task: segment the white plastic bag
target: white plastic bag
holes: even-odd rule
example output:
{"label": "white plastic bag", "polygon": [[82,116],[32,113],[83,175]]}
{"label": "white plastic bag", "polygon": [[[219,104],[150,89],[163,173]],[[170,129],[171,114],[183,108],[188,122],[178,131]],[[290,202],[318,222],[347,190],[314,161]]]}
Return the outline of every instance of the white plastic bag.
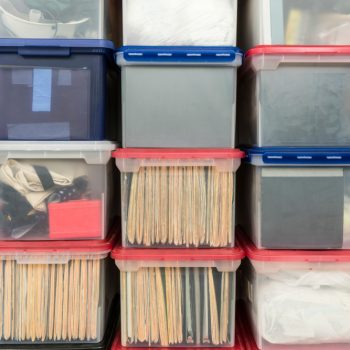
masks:
{"label": "white plastic bag", "polygon": [[166,46],[177,45],[230,46],[236,46],[237,0],[126,0],[124,3],[124,45],[162,45]]}
{"label": "white plastic bag", "polygon": [[350,274],[336,271],[288,271],[265,276],[261,283],[261,287],[258,291],[258,312],[259,318],[258,323],[261,327],[262,337],[271,344],[309,344],[332,343],[350,343]]}

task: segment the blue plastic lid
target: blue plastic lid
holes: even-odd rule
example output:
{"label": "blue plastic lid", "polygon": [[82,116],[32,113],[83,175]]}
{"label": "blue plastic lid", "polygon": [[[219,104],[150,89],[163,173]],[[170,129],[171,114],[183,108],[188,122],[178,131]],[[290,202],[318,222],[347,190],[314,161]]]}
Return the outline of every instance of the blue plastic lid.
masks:
{"label": "blue plastic lid", "polygon": [[0,53],[16,53],[20,55],[35,55],[39,54],[40,56],[45,55],[45,51],[49,55],[67,56],[72,53],[93,54],[106,54],[110,55],[114,53],[115,49],[113,42],[107,40],[91,39],[0,39]]}
{"label": "blue plastic lid", "polygon": [[350,148],[309,148],[287,147],[269,147],[263,148],[255,147],[244,149],[247,155],[244,161],[251,163],[257,163],[253,161],[258,158],[263,164],[278,165],[350,165]]}
{"label": "blue plastic lid", "polygon": [[129,63],[146,63],[150,64],[159,63],[183,63],[222,64],[238,66],[242,64],[243,53],[238,47],[204,47],[176,46],[124,46],[117,51],[116,60],[119,65],[126,65]]}

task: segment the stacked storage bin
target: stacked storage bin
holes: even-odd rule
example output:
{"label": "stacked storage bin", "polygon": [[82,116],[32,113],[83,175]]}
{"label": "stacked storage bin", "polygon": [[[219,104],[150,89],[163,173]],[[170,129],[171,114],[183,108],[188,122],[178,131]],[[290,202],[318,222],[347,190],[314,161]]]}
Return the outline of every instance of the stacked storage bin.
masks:
{"label": "stacked storage bin", "polygon": [[235,310],[236,288],[236,272],[244,253],[238,248],[225,248],[208,250],[180,249],[147,249],[115,248],[111,254],[121,272],[121,340],[123,346],[140,347],[216,347],[233,346],[235,342]]}
{"label": "stacked storage bin", "polygon": [[264,250],[256,248],[252,243],[243,238],[241,242],[244,246],[247,258],[242,265],[244,286],[247,294],[246,301],[257,347],[261,349],[274,349],[278,348],[289,349],[349,349],[349,298],[348,279],[350,267],[350,254],[348,250]]}
{"label": "stacked storage bin", "polygon": [[259,349],[271,349],[282,346],[286,349],[315,347],[325,349],[349,348],[349,291],[350,285],[349,186],[350,146],[349,111],[350,107],[348,99],[350,70],[350,40],[346,34],[350,21],[350,9],[347,1],[287,1],[257,1],[244,1],[240,13],[245,20],[258,25],[242,34],[242,45],[249,49],[240,77],[239,120],[239,141],[247,147],[247,159],[240,172],[238,202],[238,221],[245,231],[241,239],[248,257],[243,266],[243,275],[245,299]]}
{"label": "stacked storage bin", "polygon": [[1,88],[0,155],[0,194],[1,200],[0,219],[0,347],[17,349],[42,348],[48,349],[72,348],[75,343],[85,348],[98,349],[104,345],[108,319],[117,288],[109,282],[108,274],[114,265],[108,257],[113,246],[114,236],[109,234],[113,221],[109,205],[115,201],[113,187],[111,153],[116,146],[108,140],[106,123],[114,111],[113,99],[109,99],[110,87],[116,84],[113,58],[114,44],[109,40],[111,29],[107,1],[62,1],[0,0],[0,84]]}
{"label": "stacked storage bin", "polygon": [[237,0],[148,1],[124,0],[123,4],[124,46],[116,53],[116,61],[121,68],[122,82],[122,111],[123,147],[113,154],[121,174],[122,212],[122,245],[113,249],[112,256],[121,272],[121,345],[129,347],[221,347],[234,345],[236,284],[235,275],[243,254],[235,245],[235,175],[244,153],[235,149],[235,129],[237,69],[242,60],[242,54],[236,47]]}
{"label": "stacked storage bin", "polygon": [[109,283],[108,271],[112,268],[108,256],[114,242],[108,241],[38,242],[28,241],[26,242],[1,242],[1,265],[0,274],[2,286],[1,291],[1,342],[6,349],[32,349],[36,348],[51,349],[67,348],[72,350],[77,345],[91,349],[99,349],[104,340],[108,317],[116,290]]}

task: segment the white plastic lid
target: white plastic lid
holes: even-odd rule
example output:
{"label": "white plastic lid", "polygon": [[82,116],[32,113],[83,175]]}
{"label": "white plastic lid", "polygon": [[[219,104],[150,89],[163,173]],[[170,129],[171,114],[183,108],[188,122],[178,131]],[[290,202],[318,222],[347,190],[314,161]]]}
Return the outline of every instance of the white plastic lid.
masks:
{"label": "white plastic lid", "polygon": [[42,159],[84,159],[89,164],[105,164],[110,160],[112,151],[116,148],[116,144],[109,141],[0,141],[0,164],[2,164],[9,159],[33,159],[37,158]]}
{"label": "white plastic lid", "polygon": [[16,150],[23,151],[50,151],[54,152],[61,151],[74,151],[78,150],[83,151],[111,151],[116,149],[116,145],[112,142],[108,141],[0,141],[0,151],[9,151]]}

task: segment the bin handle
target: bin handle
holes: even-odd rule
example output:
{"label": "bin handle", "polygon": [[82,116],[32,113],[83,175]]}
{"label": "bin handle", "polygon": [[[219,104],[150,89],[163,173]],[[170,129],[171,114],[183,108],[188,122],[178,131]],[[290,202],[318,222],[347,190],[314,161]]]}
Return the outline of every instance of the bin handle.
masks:
{"label": "bin handle", "polygon": [[48,47],[50,48],[44,47],[21,47],[17,49],[20,56],[27,57],[69,57],[71,53],[70,48],[66,47]]}

